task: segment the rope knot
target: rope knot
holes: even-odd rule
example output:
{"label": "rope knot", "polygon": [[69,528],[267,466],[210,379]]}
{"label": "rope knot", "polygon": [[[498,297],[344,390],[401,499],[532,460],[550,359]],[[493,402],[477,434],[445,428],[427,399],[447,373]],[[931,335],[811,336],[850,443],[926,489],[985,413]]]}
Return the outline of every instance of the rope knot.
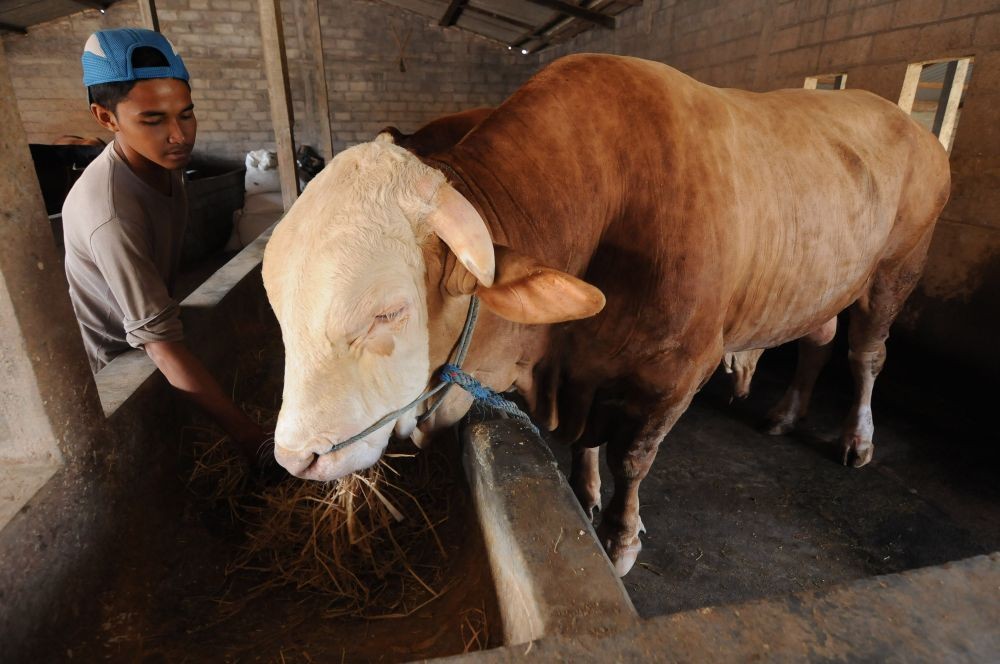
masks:
{"label": "rope knot", "polygon": [[537,427],[532,423],[529,416],[520,409],[517,405],[483,384],[454,364],[449,363],[442,366],[439,376],[442,382],[455,384],[469,392],[475,400],[505,413],[524,424],[535,434],[539,434]]}

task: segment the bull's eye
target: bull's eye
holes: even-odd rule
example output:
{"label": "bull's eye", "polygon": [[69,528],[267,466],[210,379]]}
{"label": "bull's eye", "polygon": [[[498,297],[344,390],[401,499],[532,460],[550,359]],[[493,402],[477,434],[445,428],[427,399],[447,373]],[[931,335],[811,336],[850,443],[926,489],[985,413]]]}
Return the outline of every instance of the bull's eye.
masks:
{"label": "bull's eye", "polygon": [[386,323],[394,321],[401,317],[405,309],[405,304],[389,311],[383,312],[375,316],[376,321],[380,323]]}

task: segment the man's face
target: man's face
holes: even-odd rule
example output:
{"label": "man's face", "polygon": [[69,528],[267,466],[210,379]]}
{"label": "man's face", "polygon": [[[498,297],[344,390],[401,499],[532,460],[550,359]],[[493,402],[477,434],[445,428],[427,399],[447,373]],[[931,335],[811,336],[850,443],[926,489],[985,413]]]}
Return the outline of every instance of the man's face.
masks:
{"label": "man's face", "polygon": [[126,98],[119,102],[113,113],[96,104],[91,105],[94,115],[103,126],[117,133],[116,140],[130,160],[137,156],[169,170],[181,168],[188,164],[195,141],[197,126],[189,86],[179,79],[164,78],[138,81]]}

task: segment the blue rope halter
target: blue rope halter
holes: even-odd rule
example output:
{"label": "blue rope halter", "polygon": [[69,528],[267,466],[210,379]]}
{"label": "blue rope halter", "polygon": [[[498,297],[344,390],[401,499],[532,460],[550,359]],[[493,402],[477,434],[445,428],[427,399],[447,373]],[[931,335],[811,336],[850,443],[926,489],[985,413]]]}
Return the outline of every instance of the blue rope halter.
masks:
{"label": "blue rope halter", "polygon": [[521,422],[537,435],[539,431],[527,415],[515,404],[488,387],[483,385],[473,377],[461,369],[469,348],[479,311],[479,299],[474,294],[471,299],[465,324],[457,346],[454,362],[445,364],[436,372],[439,383],[435,386],[424,391],[420,396],[401,408],[386,415],[361,432],[345,440],[333,445],[327,453],[337,451],[357,442],[391,422],[420,403],[437,395],[436,399],[427,410],[418,420],[418,424],[423,422],[433,414],[442,403],[452,385],[457,385],[470,393],[475,401],[505,413]]}

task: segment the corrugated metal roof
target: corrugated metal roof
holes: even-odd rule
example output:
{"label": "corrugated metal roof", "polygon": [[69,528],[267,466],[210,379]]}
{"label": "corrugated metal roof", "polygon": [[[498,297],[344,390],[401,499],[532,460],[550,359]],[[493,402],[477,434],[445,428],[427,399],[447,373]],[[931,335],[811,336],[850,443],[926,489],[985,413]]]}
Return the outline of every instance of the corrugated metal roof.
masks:
{"label": "corrugated metal roof", "polygon": [[[616,26],[616,15],[642,4],[642,0],[377,0],[384,4],[410,11],[434,20],[443,26],[454,26],[494,41],[503,46],[532,53],[569,39],[589,29],[610,30]],[[0,0],[0,32],[26,32],[30,27],[87,9],[106,9],[118,0]]]}
{"label": "corrugated metal roof", "polygon": [[0,34],[13,32],[18,33],[24,33],[32,26],[76,13],[88,9],[106,9],[118,0],[0,0]]}
{"label": "corrugated metal roof", "polygon": [[454,26],[494,41],[501,45],[531,53],[572,38],[589,29],[608,30],[614,29],[617,23],[616,16],[629,9],[641,5],[643,0],[377,0],[382,3],[413,12],[437,21],[441,26]]}

